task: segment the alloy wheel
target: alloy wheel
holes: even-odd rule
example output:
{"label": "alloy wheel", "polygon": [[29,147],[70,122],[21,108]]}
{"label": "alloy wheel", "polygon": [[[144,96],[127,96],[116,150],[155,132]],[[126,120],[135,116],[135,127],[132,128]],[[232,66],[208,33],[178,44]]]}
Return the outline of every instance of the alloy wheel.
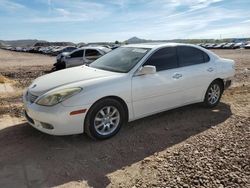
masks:
{"label": "alloy wheel", "polygon": [[220,91],[221,93],[220,88],[220,86],[218,84],[214,84],[209,88],[208,95],[208,102],[212,105],[214,104],[219,100],[220,96]]}
{"label": "alloy wheel", "polygon": [[103,135],[103,136],[111,134],[115,131],[118,126],[120,122],[120,114],[117,108],[113,106],[106,106],[104,107],[96,113],[96,115],[94,119],[94,127],[98,134]]}

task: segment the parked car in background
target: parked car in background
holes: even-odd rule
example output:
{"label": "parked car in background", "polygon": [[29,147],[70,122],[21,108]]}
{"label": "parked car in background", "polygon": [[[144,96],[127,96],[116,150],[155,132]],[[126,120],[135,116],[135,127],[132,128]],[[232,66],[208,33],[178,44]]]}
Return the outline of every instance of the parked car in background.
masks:
{"label": "parked car in background", "polygon": [[221,44],[216,44],[214,47],[214,49],[222,49],[225,44],[226,46],[226,43],[219,43]]}
{"label": "parked car in background", "polygon": [[206,45],[206,48],[209,49],[213,49],[214,47],[215,45],[216,47],[216,44],[212,44],[214,43]]}
{"label": "parked car in background", "polygon": [[17,47],[16,46],[15,51],[20,52],[22,52],[23,48],[24,47]]}
{"label": "parked car in background", "polygon": [[48,74],[38,78],[29,86],[23,97],[26,120],[35,128],[45,133],[53,135],[62,135],[77,134],[85,132],[91,137],[97,139],[106,139],[114,136],[127,121],[131,121],[167,110],[194,103],[203,102],[205,106],[211,108],[216,106],[219,102],[223,92],[231,84],[231,80],[235,73],[234,64],[233,60],[221,58],[210,51],[194,45],[172,43],[158,44],[138,44],[122,46],[101,57],[88,66],[81,66],[63,70]]}
{"label": "parked car in background", "polygon": [[56,56],[61,53],[66,52],[71,52],[76,49],[78,48],[73,46],[69,46],[67,47],[61,47],[57,49],[53,49],[50,54]]}
{"label": "parked car in background", "polygon": [[91,63],[102,56],[111,51],[111,49],[104,47],[82,47],[84,48],[77,49],[69,53],[66,53],[59,55],[58,54],[57,61],[54,65],[58,71],[60,69],[67,68],[77,66],[85,64],[89,64]]}
{"label": "parked car in background", "polygon": [[233,44],[232,49],[236,49],[241,48],[245,45],[241,42],[237,43],[234,43],[234,46]]}
{"label": "parked car in background", "polygon": [[6,46],[5,50],[6,49],[7,50],[11,50],[13,48],[10,46]]}
{"label": "parked car in background", "polygon": [[[63,52],[59,54],[56,56],[56,63],[61,63],[62,58],[70,54],[71,52]],[[78,49],[74,50],[72,52],[78,50]]]}
{"label": "parked car in background", "polygon": [[47,54],[45,53],[51,48],[53,47],[40,47],[38,50],[39,53]]}
{"label": "parked car in background", "polygon": [[113,50],[121,46],[122,45],[114,45],[110,48]]}
{"label": "parked car in background", "polygon": [[245,45],[244,48],[246,49],[250,49],[250,43],[249,43]]}
{"label": "parked car in background", "polygon": [[224,49],[232,49],[234,45],[234,43],[228,43],[224,45],[223,48]]}
{"label": "parked car in background", "polygon": [[39,53],[39,49],[42,48],[40,46],[36,46],[34,47],[30,47],[29,50],[30,53]]}

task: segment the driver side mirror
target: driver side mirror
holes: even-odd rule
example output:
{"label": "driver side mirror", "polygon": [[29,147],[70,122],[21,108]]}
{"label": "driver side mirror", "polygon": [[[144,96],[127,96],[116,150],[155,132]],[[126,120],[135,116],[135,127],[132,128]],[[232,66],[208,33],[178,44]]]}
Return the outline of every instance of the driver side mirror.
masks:
{"label": "driver side mirror", "polygon": [[151,74],[155,74],[156,72],[156,67],[151,65],[148,65],[141,67],[137,72],[136,74],[137,76]]}

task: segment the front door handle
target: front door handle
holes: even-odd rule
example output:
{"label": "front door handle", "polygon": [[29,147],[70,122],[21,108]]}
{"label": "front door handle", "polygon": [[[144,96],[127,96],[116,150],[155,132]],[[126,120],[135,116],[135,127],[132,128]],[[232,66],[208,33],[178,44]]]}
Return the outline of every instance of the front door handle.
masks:
{"label": "front door handle", "polygon": [[173,78],[178,79],[182,77],[182,74],[177,73],[173,75]]}
{"label": "front door handle", "polygon": [[213,72],[215,70],[211,67],[206,70],[209,72]]}

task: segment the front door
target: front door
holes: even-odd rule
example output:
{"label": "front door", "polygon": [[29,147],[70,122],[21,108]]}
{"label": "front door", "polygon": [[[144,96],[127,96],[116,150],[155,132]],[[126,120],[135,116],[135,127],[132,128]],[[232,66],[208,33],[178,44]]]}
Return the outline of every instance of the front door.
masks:
{"label": "front door", "polygon": [[71,57],[67,59],[67,64],[66,62],[67,67],[69,67],[78,66],[83,64],[83,58],[84,50],[82,49],[79,50],[74,52],[69,56]]}
{"label": "front door", "polygon": [[135,75],[132,79],[132,99],[135,118],[139,118],[178,106],[183,103],[182,98],[182,89],[185,84],[185,80],[181,79],[183,78],[178,75],[179,70],[176,52],[176,47],[167,47],[158,50],[145,62],[143,66],[148,65],[152,65],[156,67],[157,72],[154,74],[143,75],[137,76]]}

